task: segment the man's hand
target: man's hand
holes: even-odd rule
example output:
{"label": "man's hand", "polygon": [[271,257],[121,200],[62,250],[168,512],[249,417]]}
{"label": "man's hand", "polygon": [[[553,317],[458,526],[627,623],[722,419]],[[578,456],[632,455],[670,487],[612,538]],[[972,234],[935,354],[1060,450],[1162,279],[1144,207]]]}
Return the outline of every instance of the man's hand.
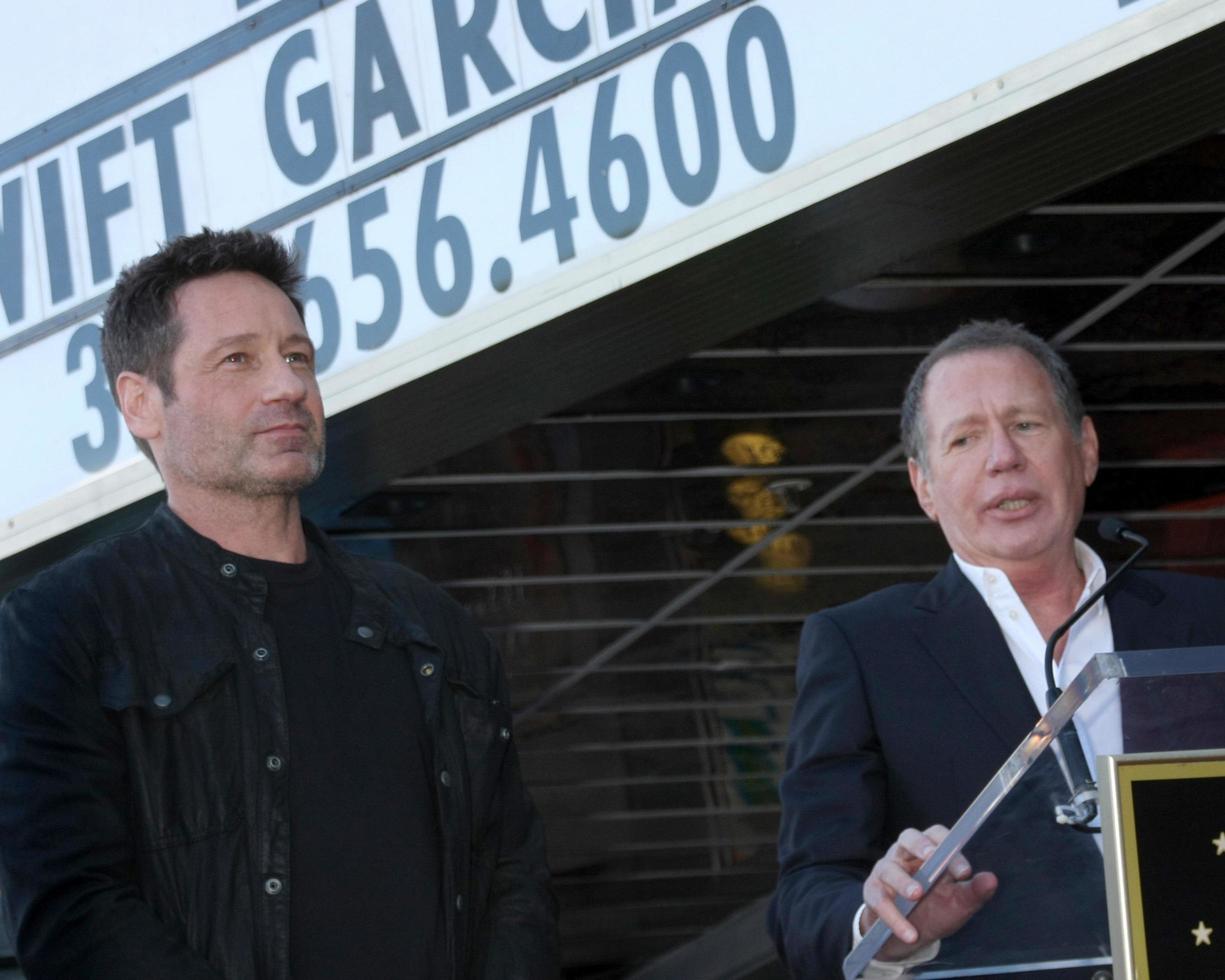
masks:
{"label": "man's hand", "polygon": [[[925,896],[912,876],[945,838],[949,830],[941,825],[934,825],[925,831],[907,828],[876,864],[863,886],[865,908],[859,925],[864,933],[881,917],[894,932],[877,956],[881,960],[901,959],[913,954],[917,949],[955,932],[994,895],[998,884],[996,876],[988,871],[973,874],[969,862],[959,853],[955,854],[947,869]],[[898,909],[894,899],[900,896],[909,899],[924,898],[913,910],[908,921]]]}

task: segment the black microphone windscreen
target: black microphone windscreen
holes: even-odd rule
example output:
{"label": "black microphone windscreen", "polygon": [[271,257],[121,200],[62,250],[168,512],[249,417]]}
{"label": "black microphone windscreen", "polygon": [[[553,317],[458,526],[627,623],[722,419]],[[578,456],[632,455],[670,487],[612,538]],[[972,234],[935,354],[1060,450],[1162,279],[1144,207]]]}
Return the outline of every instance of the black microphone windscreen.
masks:
{"label": "black microphone windscreen", "polygon": [[1101,520],[1098,526],[1098,532],[1101,537],[1106,540],[1119,543],[1125,543],[1127,539],[1123,536],[1126,531],[1130,530],[1125,522],[1118,517],[1108,516]]}

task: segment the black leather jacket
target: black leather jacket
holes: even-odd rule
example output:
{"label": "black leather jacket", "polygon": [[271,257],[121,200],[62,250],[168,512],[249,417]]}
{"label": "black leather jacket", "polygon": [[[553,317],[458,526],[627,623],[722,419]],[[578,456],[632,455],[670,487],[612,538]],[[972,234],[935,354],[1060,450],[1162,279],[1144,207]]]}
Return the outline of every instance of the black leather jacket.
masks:
{"label": "black leather jacket", "polygon": [[[0,609],[0,869],[20,962],[29,978],[286,980],[288,965],[291,816],[284,770],[267,764],[272,754],[290,761],[276,641],[262,615],[266,583],[237,558],[195,533],[163,505],[141,529],[96,544],[11,593]],[[432,750],[442,850],[450,978],[541,980],[556,975],[555,904],[549,890],[541,824],[521,782],[503,671],[492,645],[458,605],[422,578],[399,566],[351,556],[308,525],[307,534],[352,585],[351,619],[339,643],[359,644],[373,655],[412,658]]]}

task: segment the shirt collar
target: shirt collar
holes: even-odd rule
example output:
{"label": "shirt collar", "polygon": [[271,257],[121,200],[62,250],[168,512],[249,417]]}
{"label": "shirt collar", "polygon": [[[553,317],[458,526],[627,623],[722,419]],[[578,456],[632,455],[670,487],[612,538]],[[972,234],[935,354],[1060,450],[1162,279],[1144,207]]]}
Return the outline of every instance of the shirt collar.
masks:
{"label": "shirt collar", "polygon": [[[954,553],[954,558],[962,572],[989,605],[993,598],[999,598],[1002,591],[1015,595],[1015,591],[1007,575],[999,568],[975,565]],[[1106,577],[1104,562],[1093,549],[1079,539],[1074,539],[1074,551],[1077,564],[1085,578],[1085,585],[1081,595],[1081,601],[1102,585]]]}

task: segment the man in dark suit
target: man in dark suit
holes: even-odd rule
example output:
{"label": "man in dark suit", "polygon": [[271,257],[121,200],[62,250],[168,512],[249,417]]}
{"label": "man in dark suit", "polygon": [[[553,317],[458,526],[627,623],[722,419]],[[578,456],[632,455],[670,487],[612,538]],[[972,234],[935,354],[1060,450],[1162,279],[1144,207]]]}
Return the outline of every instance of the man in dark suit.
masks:
{"label": "man in dark suit", "polygon": [[[946,936],[945,950],[1035,951],[1057,960],[1061,937],[1106,936],[1100,856],[1092,837],[1055,825],[1051,803],[1061,780],[1048,752],[1009,801],[1007,816],[982,829],[969,848],[977,871],[961,855],[906,921],[893,900],[920,895],[912,875],[1032,726],[1042,705],[1041,652],[1046,639],[1105,578],[1101,559],[1073,536],[1098,465],[1098,440],[1065,362],[1042,340],[1010,323],[973,323],[947,338],[916,369],[902,409],[902,433],[912,486],[925,513],[940,524],[954,555],[931,583],[896,586],[809,618],[802,635],[797,673],[797,696],[782,792],[779,886],[770,910],[770,926],[781,955],[798,978],[841,977],[841,960],[879,916],[894,932],[867,975],[887,978],[934,957]],[[1060,683],[1067,683],[1095,652],[1225,642],[1225,587],[1212,580],[1157,573],[1129,573],[1104,606],[1099,603],[1057,647]],[[1122,749],[1117,694],[1101,691],[1080,733],[1090,758]]]}

